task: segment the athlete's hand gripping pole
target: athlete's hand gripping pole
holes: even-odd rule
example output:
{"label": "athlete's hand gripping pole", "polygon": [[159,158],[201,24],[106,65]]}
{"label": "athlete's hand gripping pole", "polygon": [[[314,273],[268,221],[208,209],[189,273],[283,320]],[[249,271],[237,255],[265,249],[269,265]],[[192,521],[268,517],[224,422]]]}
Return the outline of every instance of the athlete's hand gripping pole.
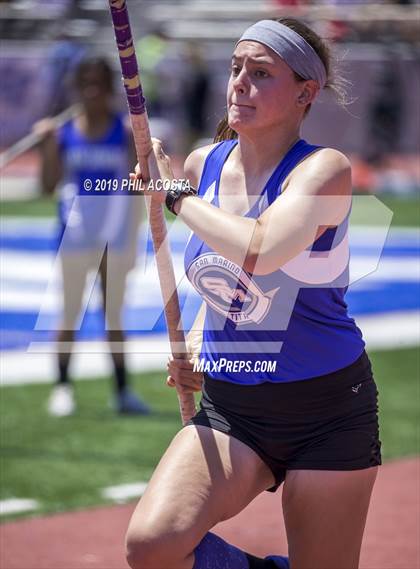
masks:
{"label": "athlete's hand gripping pole", "polygon": [[[141,85],[136,57],[127,9],[125,0],[109,0],[111,13],[127,99],[137,156],[143,180],[149,181],[148,155],[152,152],[152,144],[144,98]],[[186,358],[186,350],[184,334],[182,329],[181,318],[174,271],[168,243],[166,226],[163,213],[162,206],[152,198],[146,198],[148,205],[148,213],[157,265],[171,349],[173,357]],[[186,394],[178,389],[178,396],[182,420],[184,424],[195,414],[195,403],[193,394]]]}

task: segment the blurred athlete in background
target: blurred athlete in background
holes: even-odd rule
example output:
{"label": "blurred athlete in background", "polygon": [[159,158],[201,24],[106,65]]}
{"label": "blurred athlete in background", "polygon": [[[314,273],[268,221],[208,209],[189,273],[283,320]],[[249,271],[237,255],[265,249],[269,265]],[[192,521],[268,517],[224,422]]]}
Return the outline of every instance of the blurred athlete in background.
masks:
{"label": "blurred athlete in background", "polygon": [[[129,388],[124,353],[121,317],[127,274],[135,265],[137,250],[138,231],[143,211],[143,198],[138,195],[124,195],[107,192],[93,192],[97,179],[104,184],[127,178],[128,164],[136,158],[131,134],[122,117],[113,109],[113,71],[104,58],[83,59],[75,71],[74,84],[81,113],[57,130],[52,119],[45,119],[35,124],[33,129],[43,135],[40,151],[42,159],[41,174],[42,193],[49,194],[57,190],[60,228],[60,257],[62,270],[64,309],[58,337],[58,378],[48,403],[48,411],[55,416],[65,416],[74,413],[76,405],[68,369],[78,316],[81,310],[86,280],[90,271],[99,271],[107,329],[114,369],[115,391],[115,408],[119,413],[134,414],[148,414],[151,409]],[[92,193],[86,192],[86,179],[92,183]]]}

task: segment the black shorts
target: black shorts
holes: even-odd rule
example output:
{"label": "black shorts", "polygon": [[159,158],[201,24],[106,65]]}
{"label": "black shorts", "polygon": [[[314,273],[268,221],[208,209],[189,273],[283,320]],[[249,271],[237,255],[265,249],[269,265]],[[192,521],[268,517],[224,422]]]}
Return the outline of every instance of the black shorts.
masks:
{"label": "black shorts", "polygon": [[377,390],[368,356],[364,353],[351,365],[332,373],[304,380],[284,383],[266,383],[246,386],[212,379],[205,375],[199,411],[188,424],[201,425],[226,433],[244,443],[255,451],[273,472],[277,484],[270,491],[275,491],[284,480],[287,470],[307,469],[348,471],[367,468],[381,464],[381,444],[379,440]]}

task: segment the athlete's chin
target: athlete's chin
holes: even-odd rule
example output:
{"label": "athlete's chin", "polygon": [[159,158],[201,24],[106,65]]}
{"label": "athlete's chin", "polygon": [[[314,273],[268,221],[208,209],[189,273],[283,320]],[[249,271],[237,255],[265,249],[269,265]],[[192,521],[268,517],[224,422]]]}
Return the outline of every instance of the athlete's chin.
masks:
{"label": "athlete's chin", "polygon": [[243,117],[233,116],[229,115],[228,120],[229,127],[239,133],[250,128],[254,128],[257,126],[254,118],[250,117]]}

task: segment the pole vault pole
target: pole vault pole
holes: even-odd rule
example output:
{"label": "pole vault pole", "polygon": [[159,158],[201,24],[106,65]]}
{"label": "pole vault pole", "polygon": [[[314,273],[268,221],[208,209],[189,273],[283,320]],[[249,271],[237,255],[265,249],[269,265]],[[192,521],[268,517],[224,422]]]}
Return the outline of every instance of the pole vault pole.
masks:
{"label": "pole vault pole", "polygon": [[[152,144],[144,96],[142,90],[127,8],[125,0],[109,0],[111,14],[120,61],[129,110],[137,157],[142,175],[143,180],[149,181],[149,173],[147,157],[152,150]],[[165,313],[172,355],[179,358],[186,357],[186,351],[185,340],[181,322],[181,317],[174,271],[168,242],[166,225],[161,205],[152,198],[146,198],[148,205],[148,213]],[[193,394],[186,394],[177,390],[182,420],[184,424],[195,414],[195,402]]]}
{"label": "pole vault pole", "polygon": [[[36,132],[31,132],[0,154],[0,169],[2,169],[9,163],[16,159],[16,158],[40,143],[43,136]],[[77,105],[72,105],[51,119],[53,122],[56,129],[60,127],[75,116],[76,116],[79,111]]]}

